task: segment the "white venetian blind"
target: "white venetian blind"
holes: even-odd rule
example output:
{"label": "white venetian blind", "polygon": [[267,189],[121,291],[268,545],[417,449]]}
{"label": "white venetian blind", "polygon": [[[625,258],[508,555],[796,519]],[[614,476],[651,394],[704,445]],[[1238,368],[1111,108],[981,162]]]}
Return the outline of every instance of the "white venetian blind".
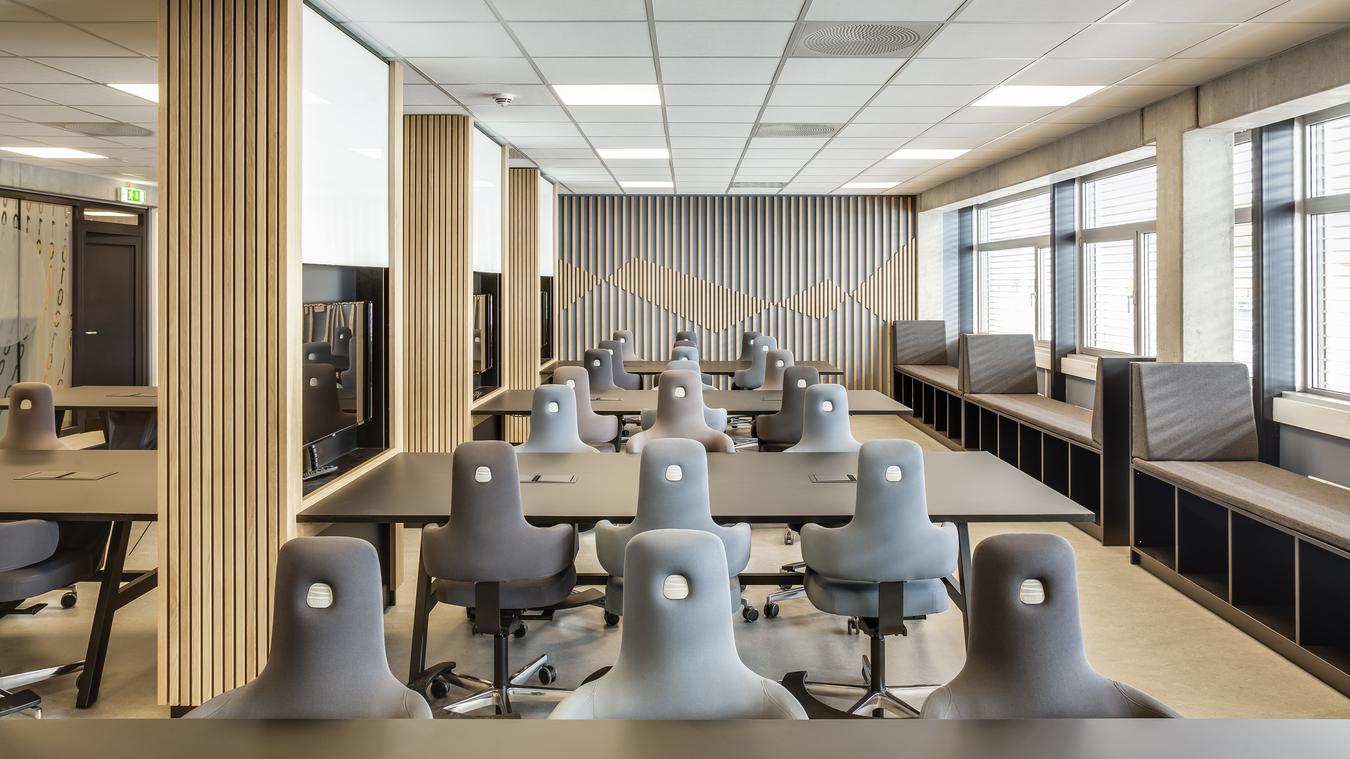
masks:
{"label": "white venetian blind", "polygon": [[982,253],[982,292],[985,317],[980,331],[1013,334],[1035,334],[1036,248],[1029,247],[988,251]]}
{"label": "white venetian blind", "polygon": [[1250,221],[1250,208],[1252,201],[1252,146],[1249,139],[1233,145],[1233,173],[1234,207],[1238,217],[1233,229],[1233,265],[1234,287],[1233,314],[1233,360],[1245,364],[1250,370],[1253,359],[1253,290],[1252,225]]}
{"label": "white venetian blind", "polygon": [[1135,242],[1133,238],[1088,244],[1084,246],[1085,282],[1086,286],[1085,343],[1091,347],[1127,353],[1135,351],[1135,269]]}
{"label": "white venetian blind", "polygon": [[1156,166],[1151,165],[1132,171],[1106,176],[1084,183],[1083,198],[1084,228],[1097,228],[1151,221],[1156,218]]}
{"label": "white venetian blind", "polygon": [[1318,200],[1319,212],[1310,214],[1307,232],[1312,280],[1312,384],[1315,388],[1341,393],[1350,393],[1350,116],[1341,116],[1311,124],[1307,128],[1309,198]]}
{"label": "white venetian blind", "polygon": [[979,215],[980,221],[979,240],[981,244],[1017,239],[1050,235],[1050,194],[1046,192],[1010,201],[989,205],[982,208]]}

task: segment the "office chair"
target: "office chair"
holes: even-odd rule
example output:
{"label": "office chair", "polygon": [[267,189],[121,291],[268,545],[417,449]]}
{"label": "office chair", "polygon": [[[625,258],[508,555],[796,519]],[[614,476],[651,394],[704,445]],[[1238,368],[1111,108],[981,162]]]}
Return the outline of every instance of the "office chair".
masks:
{"label": "office chair", "polygon": [[[871,656],[863,658],[864,685],[827,684],[833,690],[857,690],[861,696],[846,712],[849,716],[867,712],[879,717],[889,710],[902,716],[918,716],[918,711],[887,689],[885,670],[885,635],[908,634],[903,620],[939,613],[948,607],[948,596],[942,580],[957,568],[958,542],[955,525],[932,525],[927,510],[922,449],[910,440],[877,440],[863,444],[859,455],[856,511],[848,524],[833,529],[810,523],[802,527],[802,553],[806,564],[805,583],[808,598],[821,612],[858,618],[857,627],[871,639]],[[815,699],[803,671],[789,673],[783,682],[812,714],[838,713]]]}
{"label": "office chair", "polygon": [[[709,407],[705,405],[703,411],[705,424],[710,428],[717,431],[725,431],[728,423],[728,413],[727,409]],[[657,409],[641,409],[639,419],[640,427],[643,431],[649,429],[655,424],[657,417]]]}
{"label": "office chair", "polygon": [[588,370],[583,367],[568,366],[559,368],[554,372],[553,379],[554,383],[571,388],[575,398],[578,431],[582,440],[593,447],[612,444],[616,441],[620,434],[620,423],[617,417],[594,413],[591,402],[591,389]]}
{"label": "office chair", "polygon": [[806,719],[805,711],[782,686],[749,670],[739,657],[732,628],[718,586],[727,561],[724,546],[716,537],[700,530],[660,529],[635,536],[627,547],[625,559],[629,579],[628,612],[616,663],[599,677],[584,684],[555,707],[549,719]]}
{"label": "office chair", "polygon": [[731,438],[723,432],[709,427],[704,413],[703,386],[697,374],[691,371],[669,370],[661,374],[661,381],[658,387],[658,403],[655,421],[649,429],[644,429],[628,439],[624,450],[629,453],[640,453],[649,442],[664,438],[685,438],[696,441],[710,452],[735,453],[735,446]]}
{"label": "office chair", "polygon": [[615,358],[611,351],[603,348],[589,349],[584,352],[584,363],[589,379],[590,391],[599,392],[611,391],[621,389],[615,382],[615,372],[613,365]]}
{"label": "office chair", "polygon": [[[45,608],[45,603],[20,608],[26,599],[71,586],[76,582],[92,579],[96,573],[109,532],[108,525],[81,523],[58,523],[39,520],[20,520],[0,523],[0,617],[12,615],[32,615]],[[41,717],[41,699],[27,686],[83,670],[84,662],[79,661],[20,673],[0,674],[0,717],[25,711]],[[74,596],[68,593],[72,602],[61,601],[67,608],[74,604]]]}
{"label": "office chair", "polygon": [[432,713],[426,702],[393,675],[386,657],[379,559],[371,543],[350,536],[297,537],[281,545],[277,558],[271,648],[266,665],[253,681],[212,699],[188,713],[187,718],[232,719],[324,719],[393,718],[430,719]]}
{"label": "office chair", "polygon": [[589,445],[581,439],[577,421],[576,396],[571,388],[560,385],[544,385],[536,388],[533,393],[529,435],[527,441],[516,448],[517,452],[540,453],[562,453],[597,452],[595,448]]}
{"label": "office chair", "polygon": [[741,362],[749,361],[752,352],[754,339],[762,335],[762,333],[752,330],[748,330],[742,333],[740,347],[740,351],[737,360]]}
{"label": "office chair", "polygon": [[713,377],[701,371],[700,360],[697,347],[691,346],[677,346],[672,349],[671,359],[667,364],[667,369],[685,369],[698,372],[704,385],[709,387],[713,386]]}
{"label": "office chair", "polygon": [[711,516],[706,452],[696,441],[682,439],[653,440],[640,461],[639,490],[634,521],[619,527],[608,521],[600,521],[595,528],[596,557],[609,576],[605,594],[606,624],[615,624],[623,613],[625,549],[635,536],[652,530],[675,529],[698,530],[717,536],[725,545],[725,562],[730,590],[730,612],[740,610],[746,622],[758,619],[758,611],[744,601],[738,576],[747,566],[750,555],[751,528],[747,523],[725,526],[715,523]]}
{"label": "office chair", "polygon": [[794,445],[802,438],[805,397],[806,389],[820,383],[818,370],[812,367],[792,366],[785,369],[780,410],[774,414],[762,415],[755,419],[752,429],[754,435],[759,441],[761,450],[771,450]]}
{"label": "office chair", "polygon": [[781,391],[783,387],[783,379],[785,371],[794,365],[793,355],[790,351],[779,349],[769,351],[766,355],[763,383],[757,389],[765,391]]}
{"label": "office chair", "polygon": [[700,363],[700,355],[697,347],[692,345],[684,346],[677,345],[671,349],[670,361],[691,361],[696,363]]}
{"label": "office chair", "polygon": [[988,537],[975,549],[967,612],[970,623],[966,662],[953,681],[935,690],[923,704],[923,718],[950,719],[1139,718],[1180,717],[1173,709],[1141,691],[1105,677],[1092,668],[1083,649],[1073,548],[1063,537],[1046,534],[1005,534]]}
{"label": "office chair", "polygon": [[469,691],[469,695],[442,707],[451,713],[468,713],[491,707],[500,715],[513,714],[513,702],[556,701],[569,691],[526,685],[533,677],[546,686],[557,678],[546,653],[515,673],[509,670],[509,637],[525,634],[524,614],[529,610],[545,610],[544,618],[550,618],[555,610],[599,602],[599,593],[572,594],[576,581],[575,559],[578,549],[576,528],[570,524],[541,528],[530,525],[524,518],[515,450],[504,441],[470,441],[455,448],[452,458],[451,509],[448,524],[426,526],[422,536],[422,559],[419,570],[419,610],[414,620],[413,667],[425,658],[425,632],[430,612],[437,602],[472,609],[473,631],[493,635],[494,669],[491,680],[455,672],[455,661],[436,664],[413,678],[414,687],[430,699],[444,697],[451,685]]}
{"label": "office chair", "polygon": [[697,349],[701,344],[698,331],[689,330],[680,330],[675,333],[675,341],[677,345],[682,342],[687,342]]}
{"label": "office chair", "polygon": [[751,390],[758,389],[763,385],[766,371],[767,355],[769,351],[776,349],[777,345],[775,338],[766,335],[762,335],[754,338],[750,347],[749,354],[750,367],[736,371],[733,377],[733,386],[738,389],[744,389]]}
{"label": "office chair", "polygon": [[302,434],[305,442],[310,442],[355,425],[357,419],[356,414],[342,410],[336,379],[336,371],[332,365],[324,363],[309,363],[303,365],[302,406]]}
{"label": "office chair", "polygon": [[852,452],[860,450],[860,444],[852,435],[850,424],[847,391],[842,385],[822,383],[806,388],[804,396],[802,434],[798,443],[786,451],[790,453],[834,452]]}
{"label": "office chair", "polygon": [[622,360],[626,361],[631,360],[640,360],[635,351],[634,333],[630,330],[617,330],[612,333],[612,340],[620,343]]}
{"label": "office chair", "polygon": [[641,376],[627,371],[622,355],[624,344],[614,340],[599,342],[599,348],[611,351],[612,358],[611,367],[614,383],[618,388],[632,390],[641,389],[642,383]]}

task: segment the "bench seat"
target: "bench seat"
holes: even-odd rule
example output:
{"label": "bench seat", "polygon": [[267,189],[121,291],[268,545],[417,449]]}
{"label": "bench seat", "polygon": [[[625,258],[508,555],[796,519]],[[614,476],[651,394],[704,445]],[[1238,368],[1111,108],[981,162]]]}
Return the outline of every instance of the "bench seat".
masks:
{"label": "bench seat", "polygon": [[1036,394],[974,394],[965,396],[968,400],[989,409],[1068,439],[1080,445],[1100,452],[1101,446],[1093,439],[1092,426],[1092,410]]}
{"label": "bench seat", "polygon": [[958,377],[959,373],[957,367],[945,365],[911,364],[902,364],[894,366],[896,370],[921,380],[929,384],[943,389],[952,394],[960,394],[958,387]]}
{"label": "bench seat", "polygon": [[1258,461],[1148,461],[1135,458],[1133,463],[1136,470],[1165,480],[1203,497],[1237,507],[1265,520],[1344,550],[1350,550],[1350,491],[1311,479],[1293,472]]}

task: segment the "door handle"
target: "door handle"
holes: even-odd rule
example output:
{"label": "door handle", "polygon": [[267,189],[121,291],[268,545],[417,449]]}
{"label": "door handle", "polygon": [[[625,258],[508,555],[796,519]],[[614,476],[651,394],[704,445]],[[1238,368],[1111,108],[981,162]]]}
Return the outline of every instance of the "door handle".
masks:
{"label": "door handle", "polygon": [[85,331],[84,334],[88,336],[95,336],[99,334],[98,331],[94,330],[92,331]]}

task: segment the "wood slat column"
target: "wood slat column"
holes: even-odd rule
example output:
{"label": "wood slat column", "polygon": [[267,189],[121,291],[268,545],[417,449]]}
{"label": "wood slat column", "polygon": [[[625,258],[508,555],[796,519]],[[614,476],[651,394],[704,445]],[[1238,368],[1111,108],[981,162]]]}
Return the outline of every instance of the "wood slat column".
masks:
{"label": "wood slat column", "polygon": [[414,452],[446,452],[472,436],[470,409],[472,400],[471,325],[472,313],[471,226],[472,210],[472,124],[469,118],[456,115],[407,115],[403,121],[404,214],[401,271],[404,286],[403,421],[405,451]]}
{"label": "wood slat column", "polygon": [[[503,386],[512,389],[532,389],[538,385],[541,344],[539,245],[539,170],[532,168],[509,169],[507,218],[508,229],[502,269],[503,315]],[[529,435],[529,419],[524,417],[506,417],[505,438],[512,442],[523,442]]]}
{"label": "wood slat column", "polygon": [[293,534],[300,493],[299,327],[301,296],[299,225],[300,0],[163,0],[160,30],[159,184],[161,188],[158,328],[159,342],[159,701],[172,706],[190,706],[249,681],[267,661],[273,574],[278,547]]}

